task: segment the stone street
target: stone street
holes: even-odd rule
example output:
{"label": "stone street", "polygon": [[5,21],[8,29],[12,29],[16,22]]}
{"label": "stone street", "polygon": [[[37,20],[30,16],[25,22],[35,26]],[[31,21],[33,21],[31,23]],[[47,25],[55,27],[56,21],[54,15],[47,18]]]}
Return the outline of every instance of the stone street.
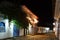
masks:
{"label": "stone street", "polygon": [[55,35],[54,33],[47,33],[45,34],[41,34],[33,35],[29,35],[18,37],[17,37],[6,39],[4,40],[58,40]]}

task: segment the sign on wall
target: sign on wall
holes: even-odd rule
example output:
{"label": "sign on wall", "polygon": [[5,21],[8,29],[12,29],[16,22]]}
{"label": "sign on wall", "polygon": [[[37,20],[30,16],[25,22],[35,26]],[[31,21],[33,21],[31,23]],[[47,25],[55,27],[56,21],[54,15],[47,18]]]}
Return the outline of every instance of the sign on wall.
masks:
{"label": "sign on wall", "polygon": [[5,32],[5,23],[4,22],[0,22],[0,32]]}

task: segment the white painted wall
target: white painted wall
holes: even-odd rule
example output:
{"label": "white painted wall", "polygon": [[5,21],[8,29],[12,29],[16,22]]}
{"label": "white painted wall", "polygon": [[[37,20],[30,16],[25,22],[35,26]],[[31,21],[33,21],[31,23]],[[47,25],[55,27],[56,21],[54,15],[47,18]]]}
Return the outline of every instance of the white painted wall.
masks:
{"label": "white painted wall", "polygon": [[[9,37],[13,37],[13,25],[15,24],[11,23],[10,24],[10,28],[9,25],[9,20],[7,19],[3,20],[2,20],[5,24],[5,26],[6,32],[0,32],[0,39],[9,38]],[[1,21],[1,20],[0,19],[0,21]]]}
{"label": "white painted wall", "polygon": [[9,36],[9,37],[13,37],[13,27],[14,25],[11,21],[9,29],[9,34],[8,32]]}
{"label": "white painted wall", "polygon": [[0,39],[9,38],[9,37],[13,37],[13,29],[14,23],[12,21],[9,26],[9,20],[8,19],[4,19],[4,14],[0,14],[0,22],[4,22],[5,24],[5,30],[7,31],[3,32],[0,32]]}
{"label": "white painted wall", "polygon": [[23,36],[24,34],[24,29],[22,27],[20,30],[19,36]]}
{"label": "white painted wall", "polygon": [[33,34],[33,29],[31,24],[29,22],[29,25],[28,30],[29,34]]}
{"label": "white painted wall", "polygon": [[0,32],[0,39],[6,38],[10,35],[8,34],[9,26],[8,19],[4,19],[6,20],[1,20],[0,21],[2,21],[6,24],[5,25],[6,32]]}

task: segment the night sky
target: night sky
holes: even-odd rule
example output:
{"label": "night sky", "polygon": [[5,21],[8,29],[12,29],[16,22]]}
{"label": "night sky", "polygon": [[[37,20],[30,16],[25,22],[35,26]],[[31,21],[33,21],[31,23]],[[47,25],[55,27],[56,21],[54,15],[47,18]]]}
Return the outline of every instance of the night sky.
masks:
{"label": "night sky", "polygon": [[39,19],[39,21],[38,25],[41,26],[50,27],[54,26],[52,24],[54,19],[53,16],[54,15],[52,11],[52,0],[29,0],[27,1],[23,1],[22,3],[26,5],[31,11],[39,17],[38,21]]}
{"label": "night sky", "polygon": [[53,27],[52,22],[53,24],[54,18],[53,19],[54,14],[52,8],[53,8],[52,5],[52,0],[12,0],[8,1],[10,0],[4,0],[7,1],[11,2],[19,7],[21,5],[26,5],[33,13],[39,17],[38,21],[39,20],[38,26],[49,27]]}

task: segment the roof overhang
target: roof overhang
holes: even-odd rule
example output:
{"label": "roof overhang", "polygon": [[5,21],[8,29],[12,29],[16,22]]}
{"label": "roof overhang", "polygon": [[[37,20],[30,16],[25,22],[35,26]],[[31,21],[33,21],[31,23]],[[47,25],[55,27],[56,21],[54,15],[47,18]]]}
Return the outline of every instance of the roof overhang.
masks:
{"label": "roof overhang", "polygon": [[24,5],[22,5],[22,9],[27,15],[28,16],[33,17],[37,19],[39,18],[32,12]]}
{"label": "roof overhang", "polygon": [[37,19],[39,18],[32,12],[24,5],[22,5],[22,9],[27,15],[26,19],[27,18],[31,23],[37,23],[39,21]]}

